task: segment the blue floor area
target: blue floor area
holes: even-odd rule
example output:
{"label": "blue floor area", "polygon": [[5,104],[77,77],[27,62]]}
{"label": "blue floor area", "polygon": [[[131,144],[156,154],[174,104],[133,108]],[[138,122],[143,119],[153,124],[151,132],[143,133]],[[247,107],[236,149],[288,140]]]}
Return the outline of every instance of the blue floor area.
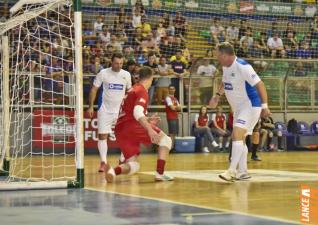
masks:
{"label": "blue floor area", "polygon": [[270,225],[274,224],[281,225],[287,225],[287,223],[260,218],[252,216],[247,216],[229,213],[224,213],[212,210],[159,201],[102,192],[86,190],[37,190],[35,191],[22,191],[0,192],[0,225],[7,225],[68,225],[72,224],[81,225],[96,225],[100,224],[107,225],[184,225],[190,224],[197,225],[208,225],[212,224],[221,225]]}

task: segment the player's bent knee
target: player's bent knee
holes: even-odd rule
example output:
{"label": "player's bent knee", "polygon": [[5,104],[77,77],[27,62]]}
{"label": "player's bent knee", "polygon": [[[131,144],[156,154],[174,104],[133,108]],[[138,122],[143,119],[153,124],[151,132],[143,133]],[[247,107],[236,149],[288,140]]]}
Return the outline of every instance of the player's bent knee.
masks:
{"label": "player's bent knee", "polygon": [[161,138],[161,139],[158,145],[161,147],[166,147],[170,150],[171,150],[172,144],[172,140],[169,136],[165,135]]}
{"label": "player's bent knee", "polygon": [[130,175],[134,174],[138,172],[140,168],[140,166],[139,162],[128,162],[129,168],[130,166],[130,170],[128,174],[129,175]]}

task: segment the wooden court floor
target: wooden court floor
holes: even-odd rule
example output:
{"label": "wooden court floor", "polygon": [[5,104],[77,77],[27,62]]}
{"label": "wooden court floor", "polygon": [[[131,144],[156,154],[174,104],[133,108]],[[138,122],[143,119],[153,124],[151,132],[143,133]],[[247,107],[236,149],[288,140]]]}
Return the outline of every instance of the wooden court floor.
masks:
{"label": "wooden court floor", "polygon": [[[217,178],[218,171],[222,171],[228,167],[227,154],[221,153],[171,154],[166,167],[167,172],[177,177],[176,180],[171,182],[154,182],[152,175],[155,169],[156,161],[156,154],[145,154],[140,156],[141,169],[139,174],[132,176],[122,176],[118,177],[115,183],[107,184],[104,178],[104,174],[97,173],[99,162],[98,156],[85,156],[85,185],[86,189],[105,192],[116,193],[144,198],[180,203],[185,205],[194,206],[198,206],[203,208],[256,216],[289,222],[299,223],[300,219],[300,185],[308,185],[313,188],[318,189],[318,152],[272,152],[258,154],[263,160],[259,162],[249,161],[248,165],[252,176],[251,181],[241,181],[233,183],[229,183],[223,182]],[[109,162],[113,165],[117,165],[118,155],[110,155]]]}

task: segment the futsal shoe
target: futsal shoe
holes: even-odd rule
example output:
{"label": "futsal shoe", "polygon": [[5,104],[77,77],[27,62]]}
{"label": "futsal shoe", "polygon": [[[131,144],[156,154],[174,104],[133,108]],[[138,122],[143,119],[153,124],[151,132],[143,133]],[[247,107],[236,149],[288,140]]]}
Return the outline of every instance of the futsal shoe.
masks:
{"label": "futsal shoe", "polygon": [[107,182],[109,183],[113,183],[115,181],[116,175],[114,170],[111,166],[107,172],[106,171],[105,177]]}
{"label": "futsal shoe", "polygon": [[258,156],[255,156],[251,157],[251,160],[254,161],[262,161]]}
{"label": "futsal shoe", "polygon": [[202,152],[205,153],[209,153],[210,152],[208,148],[209,147],[203,147]]}
{"label": "futsal shoe", "polygon": [[234,182],[236,179],[235,173],[232,172],[228,170],[224,172],[220,174],[219,173],[219,178],[220,178],[226,181],[230,182]]}
{"label": "futsal shoe", "polygon": [[157,172],[156,171],[155,177],[155,181],[173,181],[174,179],[174,177],[164,174],[160,174]]}
{"label": "futsal shoe", "polygon": [[251,176],[247,173],[238,173],[236,177],[236,180],[246,180],[251,179]]}
{"label": "futsal shoe", "polygon": [[104,172],[108,170],[109,168],[109,167],[105,162],[101,162],[100,164],[100,168],[99,168],[98,172]]}

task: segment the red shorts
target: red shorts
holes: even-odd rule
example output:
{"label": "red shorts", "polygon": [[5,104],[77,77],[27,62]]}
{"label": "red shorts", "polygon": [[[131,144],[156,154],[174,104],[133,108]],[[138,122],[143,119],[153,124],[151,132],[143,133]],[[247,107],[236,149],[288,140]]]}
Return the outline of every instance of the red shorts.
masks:
{"label": "red shorts", "polygon": [[[128,159],[135,155],[139,155],[140,153],[140,144],[149,145],[152,143],[147,131],[140,125],[135,123],[126,123],[115,127],[115,129],[116,141],[122,152],[126,160],[127,159]],[[152,128],[158,133],[162,132],[159,128],[153,125]]]}

